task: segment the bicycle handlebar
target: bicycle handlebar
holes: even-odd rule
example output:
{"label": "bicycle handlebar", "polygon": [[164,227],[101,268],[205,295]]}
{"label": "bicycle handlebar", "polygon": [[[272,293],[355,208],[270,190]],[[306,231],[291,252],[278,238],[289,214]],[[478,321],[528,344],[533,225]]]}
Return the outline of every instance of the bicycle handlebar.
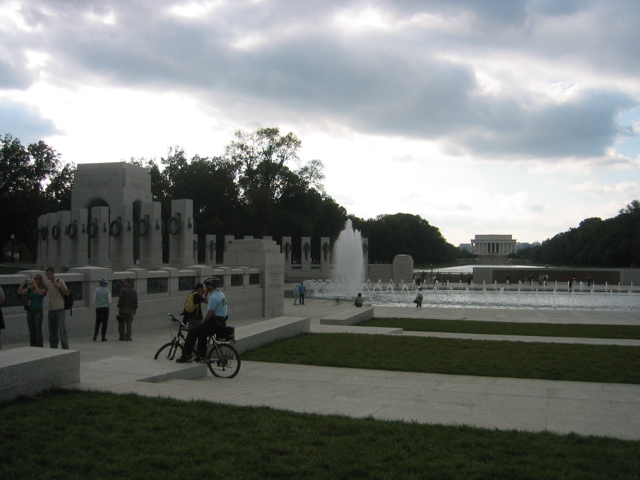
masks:
{"label": "bicycle handlebar", "polygon": [[181,325],[186,327],[187,325],[182,321],[176,318],[172,313],[168,312],[165,313],[170,316],[171,320],[180,324]]}

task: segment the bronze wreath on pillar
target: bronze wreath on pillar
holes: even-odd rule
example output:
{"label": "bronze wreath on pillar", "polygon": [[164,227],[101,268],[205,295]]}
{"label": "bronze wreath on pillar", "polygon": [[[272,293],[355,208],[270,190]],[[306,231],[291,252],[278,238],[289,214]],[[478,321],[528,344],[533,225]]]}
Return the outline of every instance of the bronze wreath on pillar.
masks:
{"label": "bronze wreath on pillar", "polygon": [[72,239],[76,237],[78,230],[77,223],[78,222],[74,221],[67,227],[67,233],[68,237]]}
{"label": "bronze wreath on pillar", "polygon": [[327,260],[327,256],[330,251],[330,246],[329,244],[325,242],[322,248],[322,249],[324,253],[324,257],[325,263]]}
{"label": "bronze wreath on pillar", "polygon": [[56,224],[52,228],[52,238],[57,240],[59,238],[60,234],[60,226]]}
{"label": "bronze wreath on pillar", "polygon": [[110,222],[109,232],[110,236],[117,237],[119,236],[121,232],[122,226],[120,219],[117,219]]}
{"label": "bronze wreath on pillar", "polygon": [[168,230],[171,235],[175,235],[179,233],[181,228],[181,221],[180,217],[176,216],[172,216],[174,217],[171,217],[168,223]]}
{"label": "bronze wreath on pillar", "polygon": [[87,224],[87,234],[89,238],[93,238],[97,235],[99,227],[97,222],[96,221],[92,221]]}
{"label": "bronze wreath on pillar", "polygon": [[143,237],[147,235],[149,231],[149,219],[145,217],[145,218],[140,219],[137,224],[138,228],[139,234]]}

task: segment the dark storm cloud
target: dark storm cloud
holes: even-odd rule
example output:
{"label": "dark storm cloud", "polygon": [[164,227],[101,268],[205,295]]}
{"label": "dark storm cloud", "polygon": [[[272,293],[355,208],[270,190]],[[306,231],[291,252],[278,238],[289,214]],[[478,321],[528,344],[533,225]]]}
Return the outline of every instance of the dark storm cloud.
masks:
{"label": "dark storm cloud", "polygon": [[[176,16],[167,11],[172,3],[152,1],[52,2],[25,1],[22,14],[30,30],[19,33],[1,30],[3,40],[18,47],[0,57],[0,69],[15,87],[22,87],[34,71],[26,69],[27,50],[48,54],[47,80],[73,89],[82,84],[140,88],[149,91],[187,92],[200,98],[203,104],[249,117],[244,121],[272,123],[303,118],[308,123],[334,123],[362,132],[438,141],[449,150],[476,156],[511,158],[601,156],[625,128],[617,124],[617,115],[638,105],[639,92],[613,85],[602,88],[608,77],[632,85],[640,67],[637,57],[639,2],[493,0],[474,2],[456,0],[391,2],[387,1],[273,1],[253,2],[240,0],[221,4],[195,18]],[[561,82],[574,65],[577,79],[604,76],[599,84],[583,85],[579,94],[563,102],[541,101],[525,86],[506,82],[511,87],[497,95],[482,94],[477,75],[477,61],[504,58],[504,70],[514,77],[528,63],[559,68],[538,73],[543,80]],[[379,15],[389,25],[350,30],[335,24],[338,14],[347,23],[365,8]]]}

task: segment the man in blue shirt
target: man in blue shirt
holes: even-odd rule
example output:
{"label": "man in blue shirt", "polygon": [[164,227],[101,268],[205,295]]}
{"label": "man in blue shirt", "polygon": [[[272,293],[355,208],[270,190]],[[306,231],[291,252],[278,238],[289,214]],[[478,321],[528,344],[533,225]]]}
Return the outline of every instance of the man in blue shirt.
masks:
{"label": "man in blue shirt", "polygon": [[[218,329],[226,324],[228,309],[225,294],[218,290],[221,281],[216,277],[209,277],[203,282],[207,290],[209,297],[207,313],[202,323],[189,330],[185,343],[182,357],[176,360],[179,363],[187,363],[192,362],[192,354],[197,338],[203,338],[204,340],[198,343],[206,346],[206,338],[216,333]],[[206,353],[205,351],[198,351],[199,358],[203,358]]]}

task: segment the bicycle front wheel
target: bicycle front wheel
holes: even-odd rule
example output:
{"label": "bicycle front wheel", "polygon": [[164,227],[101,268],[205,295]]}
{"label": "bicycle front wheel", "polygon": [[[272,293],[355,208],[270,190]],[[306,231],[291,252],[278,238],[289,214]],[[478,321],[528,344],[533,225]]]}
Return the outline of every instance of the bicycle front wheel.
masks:
{"label": "bicycle front wheel", "polygon": [[154,357],[155,360],[173,361],[177,358],[180,358],[182,355],[182,345],[173,342],[169,342],[161,347],[156,353]]}
{"label": "bicycle front wheel", "polygon": [[235,348],[228,344],[218,344],[211,347],[207,363],[209,369],[214,376],[224,378],[232,378],[236,376],[240,369],[241,362],[239,354]]}

